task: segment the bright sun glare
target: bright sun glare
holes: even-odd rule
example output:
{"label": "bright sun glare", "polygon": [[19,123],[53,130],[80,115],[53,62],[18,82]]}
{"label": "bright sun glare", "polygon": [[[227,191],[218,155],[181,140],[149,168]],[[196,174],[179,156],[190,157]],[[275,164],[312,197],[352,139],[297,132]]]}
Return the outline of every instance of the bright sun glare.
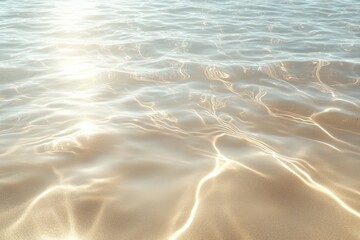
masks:
{"label": "bright sun glare", "polygon": [[87,38],[78,37],[79,32],[84,28],[84,23],[87,17],[97,13],[93,2],[85,0],[68,0],[57,2],[55,6],[56,11],[54,13],[56,21],[55,23],[60,32],[64,35],[63,41],[59,43],[58,52],[58,56],[61,56],[58,67],[61,74],[71,78],[81,79],[93,77],[96,73],[96,65],[86,55],[86,53],[87,49],[83,49],[83,45],[87,42]]}
{"label": "bright sun glare", "polygon": [[81,133],[90,134],[95,132],[96,130],[96,125],[91,122],[87,121],[82,121],[84,122],[80,122],[77,126],[77,127]]}

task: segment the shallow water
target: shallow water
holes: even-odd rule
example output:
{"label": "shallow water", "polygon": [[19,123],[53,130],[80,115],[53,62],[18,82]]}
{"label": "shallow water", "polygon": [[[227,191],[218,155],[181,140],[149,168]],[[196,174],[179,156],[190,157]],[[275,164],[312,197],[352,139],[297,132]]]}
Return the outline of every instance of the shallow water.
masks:
{"label": "shallow water", "polygon": [[153,239],[229,239],[300,239],[360,239],[360,2],[355,0],[329,1],[314,0],[230,1],[170,0],[151,1],[97,0],[18,0],[2,0],[0,4],[0,239],[54,240]]}

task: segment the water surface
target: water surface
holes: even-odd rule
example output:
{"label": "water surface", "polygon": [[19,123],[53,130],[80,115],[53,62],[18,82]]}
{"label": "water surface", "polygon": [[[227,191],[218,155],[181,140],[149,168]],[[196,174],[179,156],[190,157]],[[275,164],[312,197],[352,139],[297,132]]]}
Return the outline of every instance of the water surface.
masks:
{"label": "water surface", "polygon": [[0,239],[54,240],[155,239],[222,239],[231,240],[238,239],[275,240],[360,239],[360,17],[360,2],[355,0],[329,1],[315,0],[227,1],[197,0],[161,0],[157,1],[91,0],[1,0],[0,5]]}

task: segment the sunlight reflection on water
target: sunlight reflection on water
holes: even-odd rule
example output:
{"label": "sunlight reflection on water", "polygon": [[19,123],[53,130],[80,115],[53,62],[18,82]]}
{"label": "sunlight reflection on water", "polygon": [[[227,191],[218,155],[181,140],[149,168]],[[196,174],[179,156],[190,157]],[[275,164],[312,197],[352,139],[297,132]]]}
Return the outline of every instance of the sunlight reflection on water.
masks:
{"label": "sunlight reflection on water", "polygon": [[360,14],[360,4],[354,0],[337,1],[327,4],[317,1],[222,1],[101,1],[93,0],[17,1],[3,0],[0,6],[0,162],[0,239],[54,240],[153,239],[310,239],[359,239],[360,233],[360,147],[360,61],[359,28],[356,16]]}

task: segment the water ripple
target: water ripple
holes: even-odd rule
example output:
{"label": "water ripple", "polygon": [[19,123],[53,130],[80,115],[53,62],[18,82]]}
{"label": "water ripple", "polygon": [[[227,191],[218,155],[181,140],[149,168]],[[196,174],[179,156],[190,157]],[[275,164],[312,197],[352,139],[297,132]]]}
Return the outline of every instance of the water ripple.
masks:
{"label": "water ripple", "polygon": [[258,1],[115,1],[82,0],[52,1],[35,0],[17,1],[5,0],[0,2],[0,224],[0,239],[52,240],[148,239],[359,239],[360,213],[359,143],[360,129],[360,26],[356,16],[360,15],[360,3],[353,0],[337,0],[330,3],[320,1],[276,0],[270,2]]}

